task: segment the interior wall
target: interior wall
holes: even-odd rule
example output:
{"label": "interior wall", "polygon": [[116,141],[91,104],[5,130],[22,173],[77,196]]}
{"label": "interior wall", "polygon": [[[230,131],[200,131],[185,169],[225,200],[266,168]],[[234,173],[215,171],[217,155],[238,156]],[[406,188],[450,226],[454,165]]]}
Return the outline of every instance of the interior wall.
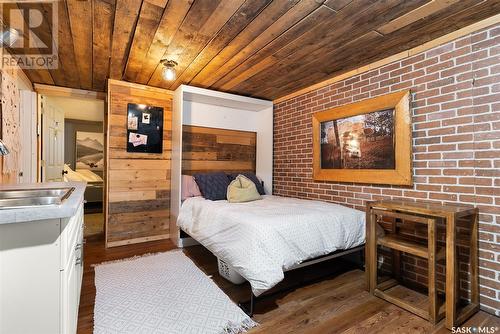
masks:
{"label": "interior wall", "polygon": [[[8,84],[15,87],[14,89],[18,92],[17,96],[20,97],[20,91],[23,90],[33,91],[32,84],[25,74],[20,68],[16,67],[17,68],[2,68],[0,71],[1,74],[7,74],[6,78],[9,82]],[[19,174],[23,165],[24,165],[22,147],[19,147],[19,170],[13,171],[8,173],[4,173],[4,157],[0,156],[0,183],[16,183],[20,181]],[[6,112],[10,112],[14,110],[21,111],[20,99],[14,102],[18,105],[16,109],[7,109],[0,106],[0,139],[2,136],[2,124]],[[26,131],[33,131],[27,128],[19,126],[19,135],[21,138]],[[0,96],[11,99],[7,94],[7,92],[0,88],[1,89]],[[7,52],[4,49],[4,56],[9,56]],[[36,134],[32,137],[36,139]],[[29,133],[30,137],[31,133]]]}
{"label": "interior wall", "polygon": [[[170,198],[170,177],[172,113],[172,92],[167,90],[113,80],[108,81],[108,109],[105,121],[106,133],[106,180],[107,187],[105,204],[106,216],[106,243],[107,247],[169,238]],[[164,111],[163,138],[163,153],[159,154],[143,153],[130,153],[126,151],[127,139],[127,103],[143,104],[154,106],[163,107]]]}
{"label": "interior wall", "polygon": [[[500,268],[498,264],[500,260],[500,163],[500,67],[499,63],[500,25],[490,27],[421,53],[351,77],[293,98],[275,105],[274,130],[274,193],[278,195],[327,201],[342,204],[364,210],[367,201],[398,198],[445,203],[462,203],[476,205],[480,211],[479,239],[480,291],[481,309],[500,316]],[[413,177],[414,185],[410,187],[384,185],[330,182],[315,182],[312,177],[312,113],[396,91],[408,89],[412,91],[413,154]],[[409,260],[403,268],[406,278],[417,283],[425,283],[427,279],[426,261]],[[467,267],[461,267],[463,282],[467,282]]]}
{"label": "interior wall", "polygon": [[48,102],[58,107],[59,109],[64,110],[65,118],[82,120],[103,122],[104,118],[104,100],[88,98],[67,97],[47,95],[44,95]]}

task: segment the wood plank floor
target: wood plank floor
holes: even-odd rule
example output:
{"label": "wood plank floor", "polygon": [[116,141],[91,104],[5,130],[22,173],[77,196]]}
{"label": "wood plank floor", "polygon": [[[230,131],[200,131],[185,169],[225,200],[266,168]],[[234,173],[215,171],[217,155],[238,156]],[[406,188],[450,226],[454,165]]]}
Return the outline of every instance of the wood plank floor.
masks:
{"label": "wood plank floor", "polygon": [[[446,334],[451,332],[443,328],[443,321],[434,327],[424,320],[376,297],[370,296],[365,289],[363,272],[344,261],[337,259],[317,265],[313,268],[305,268],[289,273],[280,288],[294,286],[302,281],[315,282],[296,289],[291,289],[286,292],[274,293],[258,302],[254,319],[261,324],[251,333],[350,333],[433,333]],[[92,264],[150,253],[166,251],[176,248],[170,241],[160,241],[105,249],[102,238],[87,242],[85,246],[85,261],[83,282],[79,313],[78,334],[93,333],[93,312],[95,296],[94,275]],[[184,252],[208,275],[213,275],[213,279],[225,293],[236,302],[248,298],[249,288],[247,283],[237,286],[228,282],[218,275],[216,258],[201,246],[185,248]],[[481,311],[462,326],[491,326],[500,328],[500,318]]]}

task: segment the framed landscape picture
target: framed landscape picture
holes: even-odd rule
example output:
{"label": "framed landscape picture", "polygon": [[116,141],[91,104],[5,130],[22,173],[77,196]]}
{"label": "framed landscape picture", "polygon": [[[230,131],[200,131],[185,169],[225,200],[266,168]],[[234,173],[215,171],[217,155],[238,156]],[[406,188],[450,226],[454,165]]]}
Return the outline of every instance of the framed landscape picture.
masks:
{"label": "framed landscape picture", "polygon": [[86,132],[80,131],[76,131],[76,169],[87,169],[101,171],[103,170],[104,160],[104,137],[103,133]]}
{"label": "framed landscape picture", "polygon": [[412,157],[410,103],[410,91],[405,91],[386,95],[313,114],[313,176],[315,180],[325,180],[347,182],[387,184],[412,185],[411,155]]}

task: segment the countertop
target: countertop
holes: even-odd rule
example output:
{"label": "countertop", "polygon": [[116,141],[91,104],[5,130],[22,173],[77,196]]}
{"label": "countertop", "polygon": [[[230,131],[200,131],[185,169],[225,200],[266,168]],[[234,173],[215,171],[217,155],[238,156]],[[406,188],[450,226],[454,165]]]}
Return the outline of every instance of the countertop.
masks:
{"label": "countertop", "polygon": [[86,182],[49,182],[47,183],[21,184],[11,185],[0,185],[0,192],[5,190],[26,189],[40,189],[63,188],[74,187],[75,189],[67,199],[63,201],[61,205],[47,206],[43,206],[26,208],[4,209],[0,210],[0,224],[18,223],[23,222],[39,220],[65,218],[73,216],[76,212],[82,202],[86,186]]}

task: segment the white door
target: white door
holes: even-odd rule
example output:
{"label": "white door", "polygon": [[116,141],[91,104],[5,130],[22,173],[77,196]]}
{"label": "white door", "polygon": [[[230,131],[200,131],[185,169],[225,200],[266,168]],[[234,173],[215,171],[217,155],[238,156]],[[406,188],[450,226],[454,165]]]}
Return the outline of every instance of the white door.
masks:
{"label": "white door", "polygon": [[46,98],[41,96],[42,122],[42,182],[63,181],[64,157],[64,112],[48,102]]}
{"label": "white door", "polygon": [[20,124],[22,149],[21,154],[21,164],[20,183],[32,183],[36,182],[37,150],[37,126],[36,93],[28,90],[20,90]]}

